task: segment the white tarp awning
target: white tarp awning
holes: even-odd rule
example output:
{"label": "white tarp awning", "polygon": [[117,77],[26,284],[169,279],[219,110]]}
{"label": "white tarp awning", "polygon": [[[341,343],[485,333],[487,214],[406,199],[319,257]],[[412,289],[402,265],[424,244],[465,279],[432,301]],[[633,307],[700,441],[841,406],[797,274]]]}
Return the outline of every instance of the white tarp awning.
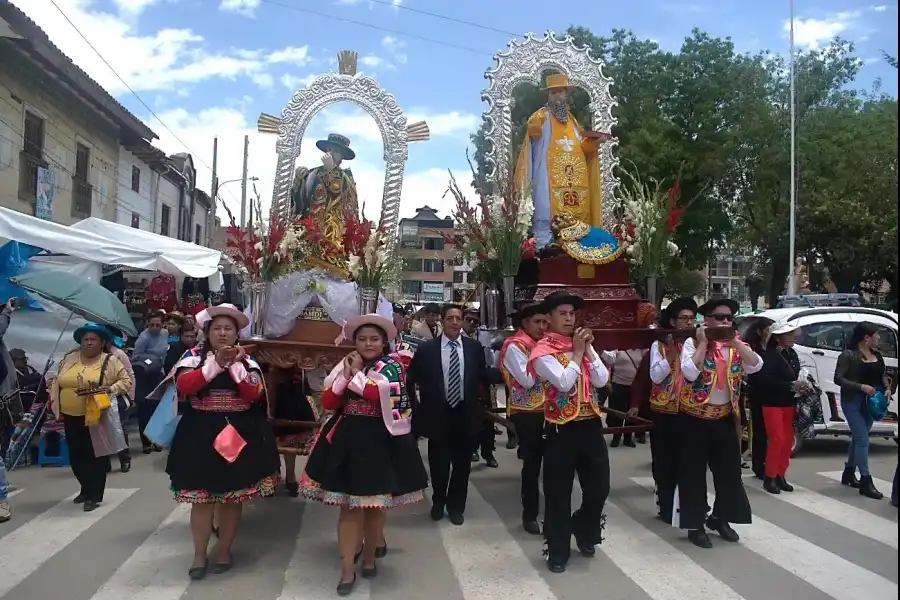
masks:
{"label": "white tarp awning", "polygon": [[217,273],[221,252],[98,219],[87,219],[102,225],[89,224],[83,229],[67,226],[33,217],[13,210],[0,207],[0,239],[16,241],[44,249],[49,252],[63,254],[84,260],[109,265],[121,265],[136,269],[164,272],[171,275],[204,278]]}

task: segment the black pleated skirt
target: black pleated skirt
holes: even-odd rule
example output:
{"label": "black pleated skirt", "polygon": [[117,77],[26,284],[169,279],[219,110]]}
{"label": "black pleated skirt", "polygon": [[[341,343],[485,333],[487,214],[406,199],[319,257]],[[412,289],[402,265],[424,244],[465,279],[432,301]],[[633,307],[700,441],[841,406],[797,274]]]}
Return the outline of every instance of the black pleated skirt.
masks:
{"label": "black pleated skirt", "polygon": [[423,499],[428,479],[415,439],[411,434],[392,436],[386,429],[382,420],[372,416],[338,414],[329,419],[321,429],[311,452],[300,483],[302,496],[327,504],[355,508],[391,508],[415,503]]}
{"label": "black pleated skirt", "polygon": [[[207,412],[187,408],[177,428],[169,454],[166,470],[170,477],[171,487],[177,501],[189,503],[236,503],[274,494],[280,468],[280,460],[271,426],[260,408],[255,406],[249,410],[238,412]],[[229,422],[247,443],[233,463],[226,461],[214,447],[215,440]]]}

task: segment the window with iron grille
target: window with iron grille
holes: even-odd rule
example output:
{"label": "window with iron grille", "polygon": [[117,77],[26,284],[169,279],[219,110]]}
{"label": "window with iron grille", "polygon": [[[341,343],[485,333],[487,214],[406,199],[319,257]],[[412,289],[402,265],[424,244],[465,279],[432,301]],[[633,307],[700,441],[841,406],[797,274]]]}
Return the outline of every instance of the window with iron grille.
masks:
{"label": "window with iron grille", "polygon": [[160,234],[165,236],[169,236],[170,218],[171,208],[167,205],[163,204],[161,207],[160,230]]}
{"label": "window with iron grille", "polygon": [[89,181],[90,171],[90,148],[85,145],[80,143],[76,143],[76,155],[75,170],[72,177],[72,216],[86,218],[91,215],[92,201],[92,187]]}
{"label": "window with iron grille", "polygon": [[48,162],[43,158],[45,121],[33,113],[26,111],[24,124],[23,147],[20,153],[20,161],[18,193],[19,199],[28,202],[35,202],[37,187],[37,168],[48,168]]}
{"label": "window with iron grille", "polygon": [[140,193],[140,180],[141,172],[139,166],[132,166],[131,175],[131,189],[136,193]]}
{"label": "window with iron grille", "polygon": [[135,212],[132,212],[131,217],[131,227],[134,228],[139,229],[140,227],[140,217],[139,213]]}

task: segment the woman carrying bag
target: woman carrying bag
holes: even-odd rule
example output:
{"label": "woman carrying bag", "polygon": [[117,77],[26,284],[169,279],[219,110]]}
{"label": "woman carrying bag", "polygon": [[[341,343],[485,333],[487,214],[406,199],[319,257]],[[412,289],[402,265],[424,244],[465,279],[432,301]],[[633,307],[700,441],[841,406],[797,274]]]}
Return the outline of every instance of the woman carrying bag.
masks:
{"label": "woman carrying bag", "polygon": [[103,349],[111,338],[108,328],[99,324],[89,323],[75,330],[73,337],[80,347],[66,355],[59,366],[58,375],[52,382],[50,393],[51,410],[56,417],[63,422],[72,471],[81,486],[80,492],[74,500],[74,504],[82,504],[85,512],[94,511],[103,500],[110,457],[105,455],[97,456],[89,427],[98,423],[104,411],[111,410],[110,400],[114,400],[117,395],[127,394],[132,385],[132,381],[122,363]]}

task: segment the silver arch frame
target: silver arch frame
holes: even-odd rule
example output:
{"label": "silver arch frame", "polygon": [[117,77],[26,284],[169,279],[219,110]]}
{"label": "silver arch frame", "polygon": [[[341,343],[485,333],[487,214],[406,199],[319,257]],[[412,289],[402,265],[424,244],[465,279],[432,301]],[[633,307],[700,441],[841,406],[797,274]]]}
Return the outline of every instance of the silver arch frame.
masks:
{"label": "silver arch frame", "polygon": [[[296,160],[299,155],[305,131],[313,117],[326,106],[343,101],[352,102],[366,111],[378,125],[382,138],[386,170],[383,191],[381,220],[391,236],[395,236],[398,221],[404,170],[408,155],[408,144],[407,119],[393,95],[386,91],[371,77],[332,73],[319,76],[306,88],[298,90],[284,109],[278,127],[278,140],[276,144],[277,162],[272,201],[273,210],[291,211],[291,189]],[[353,132],[339,132],[352,138]]]}
{"label": "silver arch frame", "polygon": [[[482,93],[482,97],[489,105],[483,116],[486,122],[486,138],[489,143],[485,158],[490,176],[499,181],[504,181],[511,167],[512,126],[511,115],[513,91],[519,84],[528,83],[541,86],[541,74],[549,70],[555,70],[568,76],[570,85],[584,89],[590,94],[591,130],[611,135],[616,121],[611,109],[617,104],[611,94],[612,79],[603,74],[603,63],[592,56],[589,48],[577,47],[572,37],[559,38],[551,30],[538,39],[531,33],[526,34],[524,40],[512,40],[507,51],[495,54],[495,65],[484,73],[489,85]],[[603,222],[604,228],[611,229],[615,223],[616,193],[619,181],[615,171],[619,162],[614,153],[619,141],[613,136],[599,148]]]}

